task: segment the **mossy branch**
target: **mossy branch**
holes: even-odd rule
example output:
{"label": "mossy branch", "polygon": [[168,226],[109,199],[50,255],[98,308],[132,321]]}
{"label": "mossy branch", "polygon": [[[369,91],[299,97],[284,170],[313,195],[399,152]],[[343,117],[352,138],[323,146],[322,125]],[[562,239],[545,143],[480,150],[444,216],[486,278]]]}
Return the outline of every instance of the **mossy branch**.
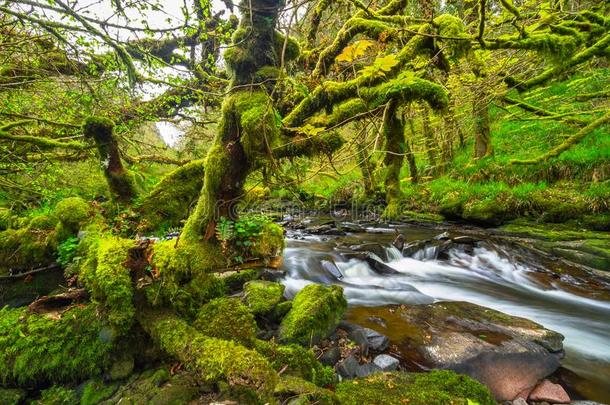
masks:
{"label": "mossy branch", "polygon": [[278,376],[264,357],[254,351],[230,341],[207,337],[192,327],[185,321],[168,312],[140,310],[139,315],[139,322],[159,346],[163,350],[183,363],[185,367],[193,372],[204,382],[226,381],[232,389],[242,393],[249,390],[259,399],[271,398]]}
{"label": "mossy branch", "polygon": [[578,143],[589,134],[598,128],[610,122],[610,112],[607,112],[606,114],[595,120],[562,143],[550,151],[543,155],[534,159],[524,160],[511,160],[510,164],[535,164],[558,156],[562,153]]}
{"label": "mossy branch", "polygon": [[[542,117],[547,117],[553,119],[560,119],[567,114],[558,114],[533,105],[521,100],[513,99],[505,95],[501,100],[509,104],[514,105],[524,110],[532,113],[537,116]],[[581,125],[585,125],[587,121],[577,118],[573,117],[563,119],[563,121],[570,124]]]}
{"label": "mossy branch", "polygon": [[15,135],[8,132],[7,131],[13,128],[29,124],[33,122],[32,120],[24,120],[5,124],[0,129],[0,140],[6,140],[27,143],[43,148],[59,148],[77,150],[83,150],[91,148],[91,146],[77,141],[60,141],[48,138],[29,135]]}
{"label": "mossy branch", "polygon": [[591,46],[578,53],[560,65],[548,69],[536,76],[530,79],[520,83],[511,77],[507,78],[506,80],[509,85],[513,85],[520,91],[524,91],[543,84],[571,68],[572,68],[589,60],[595,56],[601,55],[605,53],[610,45],[610,34],[606,34]]}
{"label": "mossy branch", "polygon": [[[313,94],[312,97],[318,97],[322,100],[311,100],[312,104],[306,107],[309,111],[308,115],[303,117],[303,119],[329,105],[334,105],[332,113],[327,117],[313,120],[317,126],[324,126],[328,127],[339,125],[364,112],[369,111],[381,106],[390,100],[396,99],[402,102],[417,100],[426,100],[432,108],[439,110],[446,108],[448,104],[448,96],[443,87],[430,81],[419,78],[408,72],[395,79],[372,87],[362,87],[354,90],[354,97],[349,98],[352,94],[340,84],[336,87],[327,87],[323,94]],[[285,122],[296,122],[294,116],[288,116]],[[297,122],[302,123],[299,118]],[[307,103],[307,99],[303,101]]]}
{"label": "mossy branch", "polygon": [[517,7],[515,7],[512,0],[501,0],[501,3],[504,8],[512,14],[519,20],[522,18],[520,12]]}

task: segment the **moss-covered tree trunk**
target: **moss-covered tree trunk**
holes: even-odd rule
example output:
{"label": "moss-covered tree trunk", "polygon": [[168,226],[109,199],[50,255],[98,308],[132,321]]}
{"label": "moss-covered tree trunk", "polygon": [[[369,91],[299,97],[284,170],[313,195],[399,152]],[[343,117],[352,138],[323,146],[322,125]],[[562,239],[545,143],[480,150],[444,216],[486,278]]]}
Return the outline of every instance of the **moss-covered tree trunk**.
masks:
{"label": "moss-covered tree trunk", "polygon": [[413,118],[409,117],[408,120],[410,131],[411,137],[411,141],[405,139],[406,153],[406,158],[408,163],[411,181],[412,184],[418,184],[418,171],[415,158],[415,154],[413,152],[412,145],[415,139],[415,132]]}
{"label": "moss-covered tree trunk", "polygon": [[366,124],[360,124],[359,131],[358,132],[362,135],[357,136],[355,144],[357,162],[362,174],[365,191],[366,195],[372,195],[374,192],[374,169],[371,160],[371,156],[369,152],[370,146],[368,143],[368,128]]}
{"label": "moss-covered tree trunk", "polygon": [[239,28],[235,32],[232,46],[225,54],[225,60],[232,74],[232,80],[229,91],[223,103],[221,120],[216,138],[206,157],[204,182],[196,208],[187,221],[181,238],[185,241],[209,242],[214,244],[215,225],[220,217],[234,218],[236,214],[236,205],[242,197],[243,186],[247,176],[259,163],[268,151],[269,146],[277,133],[271,100],[262,84],[269,80],[265,75],[273,74],[280,59],[275,42],[277,37],[275,29],[279,8],[281,4],[279,0],[248,0],[241,5],[242,17]]}
{"label": "moss-covered tree trunk", "polygon": [[484,157],[493,156],[493,151],[491,141],[490,123],[489,114],[489,107],[487,99],[482,93],[480,97],[476,97],[473,103],[474,133],[475,137],[474,142],[474,158],[479,159]]}
{"label": "moss-covered tree trunk", "polygon": [[399,106],[397,101],[394,99],[388,103],[384,113],[383,124],[383,133],[385,141],[385,153],[384,163],[386,167],[385,186],[387,208],[386,209],[385,215],[389,217],[394,217],[399,214],[399,205],[402,194],[400,187],[400,173],[404,159],[405,153],[405,148],[404,125],[402,120],[397,111]]}
{"label": "moss-covered tree trunk", "polygon": [[136,192],[133,179],[131,175],[124,167],[122,163],[117,141],[114,135],[114,123],[109,119],[97,117],[89,117],[85,123],[83,128],[85,137],[94,141],[97,148],[100,161],[112,195],[119,200],[124,202],[128,202],[136,196]]}
{"label": "moss-covered tree trunk", "polygon": [[430,167],[431,172],[434,172],[437,162],[437,143],[434,136],[434,132],[431,125],[430,116],[430,110],[428,106],[424,104],[422,111],[422,124],[424,140],[426,148],[426,152],[428,157],[428,163]]}

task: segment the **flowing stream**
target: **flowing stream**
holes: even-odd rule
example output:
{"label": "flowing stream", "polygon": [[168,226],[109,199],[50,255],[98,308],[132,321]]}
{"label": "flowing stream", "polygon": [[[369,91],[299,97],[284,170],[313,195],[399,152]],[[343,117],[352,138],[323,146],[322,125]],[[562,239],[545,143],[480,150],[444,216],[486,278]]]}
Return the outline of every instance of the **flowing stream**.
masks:
{"label": "flowing stream", "polygon": [[[393,304],[424,304],[439,301],[466,301],[532,320],[565,336],[564,347],[567,355],[562,362],[568,382],[574,390],[585,398],[610,404],[610,302],[608,298],[574,292],[560,279],[542,282],[538,275],[545,271],[545,263],[501,243],[484,241],[467,251],[456,248],[447,249],[440,260],[438,244],[434,245],[434,236],[441,233],[437,230],[408,226],[399,230],[408,240],[432,240],[407,258],[390,243],[396,232],[391,229],[374,229],[344,237],[325,237],[289,234],[284,259],[286,294],[291,296],[309,283],[337,284],[342,286],[350,307],[372,307]],[[381,243],[385,249],[385,264],[396,270],[398,274],[380,274],[372,269],[366,261],[345,257],[346,244],[341,244],[341,238],[348,238],[350,243]]]}

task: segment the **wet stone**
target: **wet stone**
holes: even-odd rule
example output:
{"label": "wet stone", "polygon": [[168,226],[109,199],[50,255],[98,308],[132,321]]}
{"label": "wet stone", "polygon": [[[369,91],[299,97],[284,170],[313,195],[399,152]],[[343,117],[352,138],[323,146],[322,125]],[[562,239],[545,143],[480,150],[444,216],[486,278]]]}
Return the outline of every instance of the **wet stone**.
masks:
{"label": "wet stone", "polygon": [[354,355],[350,355],[338,363],[337,362],[336,368],[337,372],[344,378],[353,378],[357,376],[358,370],[360,367],[358,361]]}
{"label": "wet stone", "polygon": [[329,366],[335,366],[335,364],[339,361],[341,357],[341,353],[339,347],[335,346],[334,346],[323,352],[319,359],[322,364]]}
{"label": "wet stone", "polygon": [[379,352],[383,351],[387,349],[389,345],[389,338],[372,329],[364,328],[369,345],[369,349],[374,351]]}
{"label": "wet stone", "polygon": [[381,354],[374,358],[373,363],[383,371],[393,371],[397,369],[399,365],[399,360],[391,356],[385,354]]}

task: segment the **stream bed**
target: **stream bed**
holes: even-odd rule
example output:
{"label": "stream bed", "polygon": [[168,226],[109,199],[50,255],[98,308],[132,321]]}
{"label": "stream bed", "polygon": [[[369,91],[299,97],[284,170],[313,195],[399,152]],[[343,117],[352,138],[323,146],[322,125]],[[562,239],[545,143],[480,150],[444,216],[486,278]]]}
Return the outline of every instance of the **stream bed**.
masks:
{"label": "stream bed", "polygon": [[[291,297],[308,283],[336,284],[342,286],[350,308],[347,317],[355,322],[376,314],[384,306],[400,304],[410,305],[425,304],[441,301],[465,301],[531,320],[564,335],[565,356],[558,374],[573,396],[610,404],[610,280],[607,275],[570,267],[509,243],[479,230],[476,240],[460,232],[460,228],[440,229],[414,225],[397,225],[392,227],[375,226],[338,235],[314,235],[305,231],[293,230],[288,232],[283,268],[287,275],[281,281],[286,287],[286,295]],[[387,267],[377,268],[353,253],[364,246],[376,247],[383,246],[383,251],[373,249],[373,257]],[[400,251],[392,243],[398,234],[404,235],[405,248]],[[470,241],[465,244],[449,243],[457,237]],[[388,324],[387,330],[398,329],[405,326]],[[389,333],[390,340],[398,339]]]}

